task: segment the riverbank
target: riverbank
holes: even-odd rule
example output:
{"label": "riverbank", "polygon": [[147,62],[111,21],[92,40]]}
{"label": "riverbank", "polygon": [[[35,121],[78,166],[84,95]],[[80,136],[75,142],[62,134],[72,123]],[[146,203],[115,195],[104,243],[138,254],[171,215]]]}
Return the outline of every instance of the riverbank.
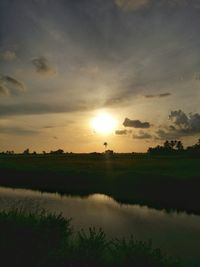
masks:
{"label": "riverbank", "polygon": [[0,212],[0,240],[1,262],[6,266],[27,266],[54,267],[58,266],[85,267],[91,267],[97,266],[106,267],[136,266],[153,267],[182,267],[181,263],[176,260],[163,255],[161,251],[152,247],[152,242],[146,242],[136,241],[132,236],[128,239],[117,239],[109,240],[106,236],[102,229],[91,228],[87,231],[73,232],[70,220],[65,219],[60,215],[48,214],[44,212],[34,213],[28,213],[22,210],[12,210],[14,211]]}
{"label": "riverbank", "polygon": [[139,157],[120,155],[115,156],[95,155],[74,155],[9,155],[1,155],[0,160],[0,185],[11,187],[36,189],[41,191],[52,192],[58,192],[62,194],[80,195],[84,196],[95,193],[100,193],[108,195],[120,202],[125,203],[136,203],[158,208],[172,209],[200,214],[200,197],[199,193],[200,183],[200,159],[194,159],[182,157],[153,157],[143,156]]}

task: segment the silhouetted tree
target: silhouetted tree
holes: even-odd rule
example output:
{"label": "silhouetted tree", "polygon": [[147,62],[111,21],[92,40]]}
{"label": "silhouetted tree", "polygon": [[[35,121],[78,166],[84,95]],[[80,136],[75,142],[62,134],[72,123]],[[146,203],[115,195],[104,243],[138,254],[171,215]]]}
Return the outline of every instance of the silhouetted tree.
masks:
{"label": "silhouetted tree", "polygon": [[13,149],[12,151],[6,151],[6,154],[11,155],[15,154],[14,153]]}
{"label": "silhouetted tree", "polygon": [[189,155],[197,157],[200,157],[200,138],[197,142],[197,143],[192,146],[187,147],[186,151],[190,154]]}
{"label": "silhouetted tree", "polygon": [[170,147],[170,143],[167,139],[164,143],[164,148],[169,149],[170,149],[171,145]]}
{"label": "silhouetted tree", "polygon": [[24,150],[23,154],[27,155],[30,154],[29,148],[26,148],[28,149]]}
{"label": "silhouetted tree", "polygon": [[105,141],[103,145],[105,146],[105,149],[107,149],[108,143],[106,142]]}
{"label": "silhouetted tree", "polygon": [[179,151],[183,151],[184,149],[183,145],[181,141],[177,141],[176,145],[176,149]]}
{"label": "silhouetted tree", "polygon": [[184,151],[184,149],[183,145],[181,141],[174,140],[168,141],[170,140],[166,140],[163,145],[164,146],[161,146],[159,145],[153,148],[151,146],[148,150],[148,153],[155,154],[170,154],[177,153],[177,151]]}
{"label": "silhouetted tree", "polygon": [[174,149],[178,141],[176,140],[171,140],[170,143],[170,148],[173,149]]}
{"label": "silhouetted tree", "polygon": [[63,154],[64,152],[64,150],[60,149],[59,149],[55,151],[50,151],[50,154]]}

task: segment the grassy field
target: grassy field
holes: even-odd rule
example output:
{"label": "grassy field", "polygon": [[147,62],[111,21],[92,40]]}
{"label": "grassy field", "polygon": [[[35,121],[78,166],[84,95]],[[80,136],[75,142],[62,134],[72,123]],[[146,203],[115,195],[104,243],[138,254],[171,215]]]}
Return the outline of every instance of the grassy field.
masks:
{"label": "grassy field", "polygon": [[158,208],[175,209],[198,213],[200,212],[200,159],[190,158],[179,156],[168,156],[163,157],[144,155],[129,155],[117,154],[112,156],[83,154],[81,155],[71,154],[66,155],[0,155],[0,185],[3,186],[27,188],[51,192],[58,192],[62,194],[88,195],[94,193],[100,193],[108,195],[123,203],[134,203],[143,204]]}
{"label": "grassy field", "polygon": [[183,265],[176,260],[163,255],[159,249],[153,248],[151,242],[146,242],[136,241],[132,236],[129,240],[119,239],[108,240],[104,232],[100,229],[98,230],[91,228],[87,231],[73,232],[70,221],[65,219],[59,215],[47,214],[44,212],[27,214],[23,211],[16,211],[0,212],[0,249],[1,263],[5,266],[53,267],[60,267],[64,266],[79,267],[139,267],[182,267]]}

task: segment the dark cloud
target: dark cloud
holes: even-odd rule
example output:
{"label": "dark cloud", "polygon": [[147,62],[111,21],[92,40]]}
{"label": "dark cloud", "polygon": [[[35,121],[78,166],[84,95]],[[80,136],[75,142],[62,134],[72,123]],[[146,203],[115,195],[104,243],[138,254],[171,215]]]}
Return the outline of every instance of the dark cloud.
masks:
{"label": "dark cloud", "polygon": [[138,134],[133,134],[133,138],[136,139],[151,139],[152,137],[153,136],[148,133],[141,131],[140,130]]}
{"label": "dark cloud", "polygon": [[41,74],[55,74],[56,72],[54,68],[49,64],[48,60],[44,57],[39,57],[34,59],[33,58],[32,62],[37,72]]}
{"label": "dark cloud", "polygon": [[171,111],[170,116],[169,114],[169,119],[176,125],[182,128],[190,126],[189,125],[190,118],[181,110],[176,110],[178,111]]}
{"label": "dark cloud", "polygon": [[161,94],[157,94],[151,95],[153,94],[147,95],[144,96],[147,98],[162,98],[166,97],[171,96],[171,93],[163,93]]}
{"label": "dark cloud", "polygon": [[199,133],[200,131],[200,114],[196,113],[194,114],[192,113],[186,114],[181,110],[177,110],[179,111],[171,111],[171,114],[169,115],[169,119],[173,122],[176,128],[176,130],[185,133]]}
{"label": "dark cloud", "polygon": [[7,105],[1,104],[0,107],[0,116],[4,116],[23,115],[37,115],[44,114],[61,113],[74,112],[81,111],[85,111],[89,110],[88,105],[80,103],[81,104],[76,104],[72,103],[68,104],[67,103],[63,104],[45,103],[40,103],[30,102],[28,103],[15,104]]}
{"label": "dark cloud", "polygon": [[123,123],[123,124],[125,127],[140,128],[150,128],[150,123],[148,122],[142,122],[139,120],[131,120],[127,118],[126,117]]}
{"label": "dark cloud", "polygon": [[[196,134],[200,134],[200,114],[198,113],[191,113],[187,114],[181,110],[175,110],[170,112],[169,119],[171,123],[172,124],[166,124],[158,127],[153,134],[148,133],[141,130],[137,133],[133,133],[133,138],[138,139],[151,139],[151,138],[160,140],[173,139],[181,138],[187,136],[192,136]],[[150,128],[150,123],[146,122],[142,122],[138,120],[131,120],[127,118],[124,121],[123,125],[126,127],[141,128]],[[124,130],[120,130],[116,131],[116,134],[122,135],[126,135],[128,131]]]}
{"label": "dark cloud", "polygon": [[117,135],[126,135],[132,132],[133,131],[129,130],[124,129],[122,130],[116,130],[115,133]]}
{"label": "dark cloud", "polygon": [[25,84],[12,77],[4,75],[3,75],[1,76],[0,77],[0,93],[5,95],[9,95],[16,94],[20,92],[24,92],[26,89]]}
{"label": "dark cloud", "polygon": [[196,113],[195,114],[191,113],[187,114],[181,110],[174,110],[176,111],[171,111],[171,112],[169,116],[170,121],[174,124],[168,126],[162,127],[156,132],[158,138],[163,139],[167,139],[180,138],[186,136],[191,136],[195,134],[199,134],[200,132],[200,114]]}

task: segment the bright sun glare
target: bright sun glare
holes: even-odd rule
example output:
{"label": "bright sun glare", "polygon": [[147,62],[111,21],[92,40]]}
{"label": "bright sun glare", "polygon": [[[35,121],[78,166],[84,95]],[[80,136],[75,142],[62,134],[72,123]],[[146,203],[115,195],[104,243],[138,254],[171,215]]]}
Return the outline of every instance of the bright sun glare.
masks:
{"label": "bright sun glare", "polygon": [[105,112],[102,112],[92,119],[91,124],[92,127],[94,131],[100,134],[107,134],[111,133],[116,129],[117,123],[116,119],[109,114]]}

